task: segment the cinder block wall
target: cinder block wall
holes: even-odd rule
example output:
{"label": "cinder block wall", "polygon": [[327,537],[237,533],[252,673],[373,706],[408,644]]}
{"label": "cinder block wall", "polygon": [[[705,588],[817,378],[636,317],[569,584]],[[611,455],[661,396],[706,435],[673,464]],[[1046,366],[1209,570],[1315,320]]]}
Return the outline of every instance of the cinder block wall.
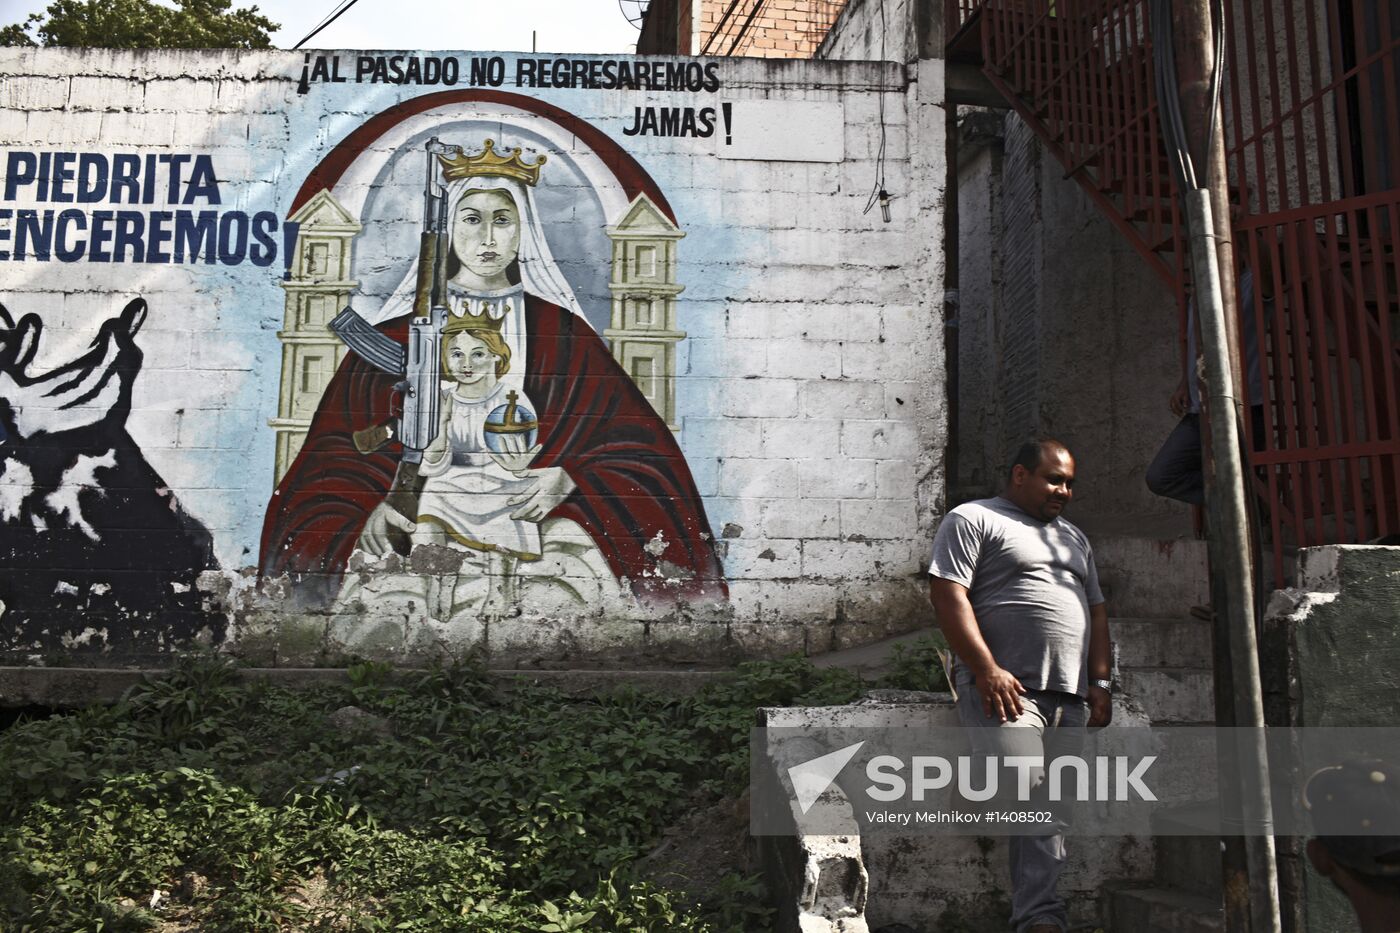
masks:
{"label": "cinder block wall", "polygon": [[859,60],[910,61],[918,54],[916,22],[917,4],[909,0],[848,0],[814,56],[826,60]]}
{"label": "cinder block wall", "polygon": [[[0,652],[12,663],[94,663],[158,658],[193,641],[212,642],[266,664],[321,663],[354,652],[405,661],[484,650],[494,663],[544,665],[703,662],[841,647],[927,623],[919,570],[928,530],[942,502],[941,193],[941,70],[910,84],[901,68],[870,63],[754,62],[639,59],[436,53],[437,65],[364,53],[258,53],[0,50],[0,165],[8,171],[0,211],[0,330],[14,346],[33,335],[25,314],[43,322],[34,359],[3,361],[0,415]],[[625,370],[642,386],[672,385],[674,437],[706,526],[690,529],[714,547],[727,596],[634,599],[674,557],[661,540],[655,563],[610,569],[621,599],[536,599],[518,594],[467,612],[451,589],[436,615],[424,578],[448,579],[431,564],[353,562],[361,582],[396,573],[425,588],[418,601],[365,600],[350,620],[333,602],[346,565],[268,573],[263,533],[278,464],[275,422],[291,399],[304,419],[335,407],[318,393],[342,356],[320,321],[289,318],[289,294],[319,288],[321,315],[348,304],[372,320],[417,257],[425,139],[432,134],[476,152],[486,138],[548,158],[535,195],[549,246],[595,340],[618,355],[620,342],[671,344],[674,361]],[[675,217],[674,329],[654,337],[618,335],[613,241],[639,183]],[[136,260],[159,213],[207,212],[227,255]],[[149,192],[81,201],[76,180],[50,184],[64,170],[114,173],[118,154],[157,170]],[[888,223],[867,206],[883,131],[887,186],[903,195]],[[340,231],[350,243],[345,269],[321,269],[305,250]],[[83,399],[42,393],[82,369],[95,391]],[[44,254],[33,245],[47,215],[69,238]],[[297,232],[287,223],[323,186],[330,196]],[[310,364],[291,349],[308,339],[331,356]],[[456,83],[418,81],[455,59]],[[613,496],[666,497],[620,481]],[[188,187],[198,165],[213,166],[202,192]],[[378,635],[348,639],[369,619]],[[302,540],[313,558],[332,545]],[[26,256],[14,255],[25,224]]]}

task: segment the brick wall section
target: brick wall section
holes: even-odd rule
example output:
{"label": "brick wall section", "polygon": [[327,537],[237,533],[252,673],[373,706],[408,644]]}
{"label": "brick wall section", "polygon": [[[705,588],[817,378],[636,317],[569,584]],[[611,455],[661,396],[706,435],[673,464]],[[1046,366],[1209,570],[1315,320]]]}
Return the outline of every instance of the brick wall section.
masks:
{"label": "brick wall section", "polygon": [[[567,89],[521,90],[577,115],[626,146],[658,181],[681,221],[679,325],[689,336],[681,343],[677,394],[681,441],[720,547],[732,599],[721,607],[577,614],[540,610],[491,624],[497,663],[627,662],[768,655],[849,645],[928,624],[920,565],[942,492],[941,262],[938,258],[942,168],[910,161],[909,152],[941,155],[941,71],[929,72],[917,101],[900,67],[867,63],[719,61],[724,100],[824,100],[842,103],[845,160],[840,163],[717,159],[713,140],[624,136],[636,105],[713,105],[715,97]],[[4,263],[0,302],[15,315],[38,313],[46,324],[39,367],[54,366],[85,345],[101,322],[138,294],[152,309],[138,340],[145,355],[127,428],[154,468],[213,535],[222,570],[210,584],[209,602],[227,613],[232,642],[250,658],[284,664],[317,662],[327,619],[303,614],[291,597],[295,587],[258,589],[249,571],[272,479],[271,418],[277,410],[283,305],[280,256],[274,267],[20,262]],[[377,113],[435,88],[321,83],[298,95],[301,53],[0,51],[0,149],[215,154],[225,205],[286,215],[294,191],[332,146]],[[890,189],[906,193],[889,225],[862,210],[874,170],[882,92]],[[357,268],[408,263],[411,243],[401,255],[357,256]],[[915,115],[936,134],[914,147],[907,140]],[[415,172],[398,184],[422,186]]]}
{"label": "brick wall section", "polygon": [[[719,56],[779,58],[813,58],[846,4],[846,0],[700,0],[699,24],[692,22],[692,0],[652,0],[638,45],[638,53],[692,54],[692,42],[697,53]],[[903,6],[909,0],[891,0]]]}
{"label": "brick wall section", "polygon": [[[701,0],[700,49],[708,48],[709,54],[775,58],[812,58],[847,0],[737,0]],[[726,16],[732,4],[734,10]]]}

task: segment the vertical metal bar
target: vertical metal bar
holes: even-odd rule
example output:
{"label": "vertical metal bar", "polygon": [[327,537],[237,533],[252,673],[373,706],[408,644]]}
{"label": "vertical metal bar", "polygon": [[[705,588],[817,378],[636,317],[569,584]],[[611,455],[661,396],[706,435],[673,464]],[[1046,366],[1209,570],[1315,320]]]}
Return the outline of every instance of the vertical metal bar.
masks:
{"label": "vertical metal bar", "polygon": [[[1376,437],[1384,437],[1392,443],[1392,453],[1376,458],[1376,473],[1372,479],[1376,497],[1376,534],[1385,535],[1400,528],[1400,516],[1386,505],[1400,497],[1400,409],[1396,397],[1396,381],[1400,379],[1400,366],[1396,366],[1396,356],[1390,335],[1390,327],[1385,316],[1393,302],[1400,308],[1400,255],[1393,251],[1387,264],[1384,244],[1375,243],[1376,314],[1380,315],[1380,358],[1382,365],[1380,376],[1385,391],[1386,415],[1385,430],[1378,430]],[[1400,199],[1389,206],[1390,230],[1400,231]],[[1386,265],[1395,270],[1394,281],[1387,290]],[[1379,217],[1373,217],[1371,229],[1373,237],[1379,238]]]}
{"label": "vertical metal bar", "polygon": [[[1355,50],[1357,63],[1354,69],[1360,122],[1362,126],[1369,125],[1375,113],[1371,82],[1369,73],[1375,65],[1363,66],[1362,62],[1368,57],[1365,24],[1362,16],[1356,14],[1353,18],[1353,46]],[[1377,134],[1370,132],[1357,132],[1363,151],[1362,166],[1363,176],[1357,194],[1375,190],[1379,180],[1368,176],[1381,165],[1381,161],[1375,138]]]}
{"label": "vertical metal bar", "polygon": [[1343,32],[1339,4],[1331,1],[1328,5],[1333,91],[1335,98],[1335,120],[1339,133],[1338,159],[1343,187],[1342,196],[1352,196],[1359,192],[1358,180],[1355,176],[1351,155],[1353,148],[1349,102],[1346,95],[1347,72],[1341,37]]}
{"label": "vertical metal bar", "polygon": [[1242,138],[1253,140],[1248,145],[1254,150],[1255,172],[1254,176],[1258,199],[1258,214],[1265,215],[1272,212],[1263,144],[1259,129],[1263,124],[1261,113],[1262,96],[1259,84],[1260,67],[1257,58],[1257,43],[1255,25],[1249,9],[1250,4],[1246,4],[1242,20],[1244,24],[1244,46],[1247,58],[1246,72],[1249,84],[1249,98],[1251,106],[1250,121],[1247,131],[1242,133]]}
{"label": "vertical metal bar", "polygon": [[[1275,165],[1272,180],[1277,186],[1278,209],[1283,210],[1294,206],[1288,195],[1288,172],[1285,158],[1286,144],[1282,131],[1281,92],[1278,71],[1281,54],[1276,43],[1277,35],[1273,19],[1273,0],[1267,0],[1259,4],[1263,14],[1263,29],[1268,51],[1267,58],[1272,64],[1267,70],[1270,92],[1270,119],[1261,125],[1273,125],[1270,134],[1273,138],[1274,158]],[[1292,50],[1284,50],[1284,54],[1289,54]]]}
{"label": "vertical metal bar", "polygon": [[[1351,322],[1347,307],[1346,275],[1336,227],[1327,222],[1323,235],[1327,248],[1327,259],[1331,268],[1331,301],[1322,301],[1319,308],[1326,314],[1330,309],[1331,325],[1336,336],[1337,345],[1328,374],[1324,373],[1325,385],[1331,385],[1331,375],[1336,374],[1338,394],[1337,409],[1333,416],[1337,423],[1330,432],[1332,444],[1347,444],[1355,440],[1355,417],[1357,413],[1351,379]],[[1340,479],[1345,473],[1345,466],[1355,463],[1354,457],[1330,460],[1333,479],[1333,507],[1337,530],[1337,541],[1345,541],[1345,501]],[[1352,249],[1355,249],[1355,238],[1351,238]]]}
{"label": "vertical metal bar", "polygon": [[1224,93],[1232,118],[1228,129],[1234,139],[1227,139],[1227,152],[1235,158],[1235,175],[1234,182],[1240,193],[1240,206],[1242,215],[1250,214],[1251,187],[1248,183],[1246,147],[1243,142],[1247,135],[1241,106],[1242,92],[1238,28],[1235,21],[1235,2],[1228,0],[1222,4],[1225,14],[1225,23],[1227,66],[1225,75],[1227,82]]}
{"label": "vertical metal bar", "polygon": [[[1397,90],[1400,86],[1400,78],[1396,71],[1396,56],[1392,54],[1381,54],[1383,106],[1384,119],[1388,132],[1391,163],[1388,181],[1391,186],[1400,185],[1400,178],[1395,175],[1400,169],[1400,105],[1397,101]],[[1374,4],[1379,14],[1378,47],[1383,53],[1388,44],[1396,47],[1396,40],[1400,38],[1395,31],[1400,25],[1391,22],[1389,4],[1383,0]],[[1374,189],[1378,190],[1383,181],[1376,178]],[[1393,228],[1391,233],[1400,233]]]}
{"label": "vertical metal bar", "polygon": [[[1308,300],[1307,292],[1302,292],[1297,318],[1308,327],[1305,335],[1299,327],[1297,345],[1303,378],[1299,384],[1307,402],[1298,415],[1306,430],[1302,438],[1304,449],[1300,451],[1300,461],[1304,466],[1314,524],[1313,529],[1317,543],[1325,543],[1325,522],[1326,508],[1323,496],[1324,484],[1323,467],[1315,451],[1322,445],[1322,428],[1320,423],[1325,416],[1326,410],[1320,397],[1330,397],[1331,372],[1328,363],[1328,339],[1325,325],[1321,321],[1319,308]],[[1301,280],[1303,267],[1302,238],[1314,235],[1312,225],[1304,222],[1289,224],[1292,267],[1299,270]]]}
{"label": "vertical metal bar", "polygon": [[1335,127],[1328,125],[1325,102],[1328,96],[1321,91],[1329,79],[1323,72],[1319,57],[1320,44],[1317,33],[1317,8],[1315,0],[1308,0],[1306,7],[1306,44],[1311,81],[1309,92],[1315,96],[1312,138],[1316,141],[1314,148],[1318,158],[1320,181],[1321,202],[1326,203],[1333,200],[1332,181],[1332,160],[1335,156]]}
{"label": "vertical metal bar", "polygon": [[[1296,186],[1296,206],[1311,203],[1308,164],[1306,152],[1306,134],[1303,130],[1301,115],[1303,109],[1300,102],[1303,98],[1299,77],[1299,64],[1294,56],[1277,59],[1276,68],[1287,68],[1290,97],[1286,123],[1293,123],[1294,154],[1291,174]],[[1295,52],[1299,49],[1292,4],[1283,4],[1282,12],[1286,48]],[[1280,119],[1280,132],[1283,132],[1285,121]],[[1273,6],[1272,2],[1265,2],[1266,7]]]}
{"label": "vertical metal bar", "polygon": [[[1343,441],[1339,422],[1345,419],[1336,405],[1333,395],[1333,374],[1336,367],[1345,368],[1345,358],[1342,354],[1333,355],[1328,336],[1328,303],[1324,294],[1323,271],[1315,245],[1316,231],[1309,228],[1298,242],[1300,268],[1306,265],[1310,282],[1310,309],[1316,362],[1313,377],[1316,446],[1335,445]],[[1332,489],[1330,500],[1331,510],[1340,513],[1344,501],[1339,470],[1340,464],[1335,457],[1317,461],[1317,483],[1315,494],[1319,503],[1325,504],[1327,481],[1330,475]],[[1345,347],[1345,339],[1338,321],[1333,321],[1333,332]],[[1342,271],[1334,270],[1333,278],[1337,279]]]}
{"label": "vertical metal bar", "polygon": [[[1283,284],[1283,258],[1276,227],[1271,224],[1261,230],[1262,239],[1271,256],[1272,292],[1275,298],[1272,320],[1260,330],[1261,339],[1267,334],[1269,351],[1267,356],[1271,363],[1273,398],[1270,423],[1273,427],[1271,433],[1274,449],[1280,452],[1287,446],[1281,415],[1286,407],[1285,386],[1287,375],[1282,363],[1287,351],[1278,349],[1286,340],[1285,308],[1287,300]],[[1272,464],[1268,472],[1270,509],[1273,517],[1275,580],[1284,580],[1284,532],[1289,513],[1283,498],[1286,487],[1282,482],[1286,469],[1280,464]],[[1292,531],[1294,541],[1300,540],[1296,526]]]}
{"label": "vertical metal bar", "polygon": [[[1288,457],[1284,462],[1286,466],[1287,493],[1291,500],[1298,548],[1310,545],[1302,496],[1303,483],[1298,458],[1299,452],[1304,446],[1299,418],[1305,401],[1301,396],[1299,385],[1301,381],[1295,349],[1299,339],[1299,316],[1296,309],[1301,305],[1300,285],[1295,268],[1289,298],[1280,302],[1280,307],[1290,310],[1286,316],[1279,314],[1280,338],[1277,345],[1280,349],[1287,379],[1288,397],[1284,410],[1284,419],[1287,441]],[[1283,237],[1280,246],[1287,262],[1293,259],[1295,253],[1289,248],[1290,226],[1286,224],[1281,226]]]}

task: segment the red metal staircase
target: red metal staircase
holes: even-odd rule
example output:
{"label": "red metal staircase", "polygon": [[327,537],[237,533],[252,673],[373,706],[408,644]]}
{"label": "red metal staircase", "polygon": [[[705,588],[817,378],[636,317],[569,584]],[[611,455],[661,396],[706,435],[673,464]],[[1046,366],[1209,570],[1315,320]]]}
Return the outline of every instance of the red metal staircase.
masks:
{"label": "red metal staircase", "polygon": [[[1395,243],[1400,234],[1400,0],[1226,0],[1223,111],[1237,257],[1260,279],[1254,306],[1239,312],[1256,316],[1264,394],[1265,435],[1250,439],[1258,498],[1267,515],[1276,581],[1285,578],[1286,556],[1294,547],[1369,540],[1400,534],[1400,273]],[[1175,295],[1183,312],[1190,292],[1179,202],[1158,122],[1147,0],[949,0],[947,59],[976,65]]]}

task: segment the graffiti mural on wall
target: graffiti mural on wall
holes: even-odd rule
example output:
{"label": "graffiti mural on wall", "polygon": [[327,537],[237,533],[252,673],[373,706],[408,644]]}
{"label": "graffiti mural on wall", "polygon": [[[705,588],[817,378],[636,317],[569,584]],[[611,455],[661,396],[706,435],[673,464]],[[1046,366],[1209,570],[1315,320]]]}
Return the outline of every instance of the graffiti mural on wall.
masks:
{"label": "graffiti mural on wall", "polygon": [[68,658],[70,641],[99,647],[111,663],[180,651],[204,631],[226,651],[254,663],[324,665],[349,655],[411,663],[478,651],[494,665],[666,663],[807,650],[877,635],[925,611],[913,576],[924,513],[913,493],[941,480],[919,457],[938,446],[937,333],[921,310],[938,285],[915,269],[916,243],[937,242],[938,211],[862,214],[869,176],[933,170],[914,145],[909,76],[898,65],[444,52],[430,57],[361,52],[0,50],[0,66],[19,93],[0,98],[0,332],[0,661]]}
{"label": "graffiti mural on wall", "polygon": [[125,428],[144,355],[135,341],[148,313],[146,303],[138,298],[102,324],[88,350],[70,361],[44,372],[33,371],[44,325],[38,316],[29,313],[16,320],[0,306],[0,553],[0,597],[8,633],[49,625],[54,641],[4,647],[50,650],[64,637],[67,650],[100,650],[119,644],[126,650],[152,650],[159,634],[148,627],[144,644],[136,625],[142,618],[159,619],[168,637],[187,637],[213,623],[204,615],[196,585],[199,572],[216,568],[209,531],[182,508]]}
{"label": "graffiti mural on wall", "polygon": [[[341,638],[353,646],[375,628],[363,618],[416,614],[467,627],[527,608],[572,611],[621,599],[724,600],[726,588],[702,503],[673,431],[675,314],[675,241],[682,235],[655,187],[638,169],[618,187],[630,195],[604,227],[613,255],[582,256],[568,245],[570,267],[602,266],[611,295],[606,341],[588,320],[551,234],[552,210],[591,193],[567,175],[549,192],[552,162],[525,125],[517,134],[477,135],[460,126],[429,126],[396,154],[418,166],[418,217],[423,217],[416,256],[384,298],[353,294],[353,269],[372,262],[361,239],[351,262],[348,239],[376,224],[371,205],[357,218],[339,204],[325,164],[307,182],[318,187],[293,214],[302,225],[299,261],[323,282],[317,313],[297,313],[317,336],[290,341],[278,421],[280,480],[267,508],[260,555],[263,575],[291,574],[304,601],[335,606]],[[296,404],[288,390],[315,389],[317,372],[326,383],[314,402]],[[331,218],[329,239],[312,215]],[[323,321],[343,346],[330,344]],[[595,160],[617,164],[616,152]]]}

